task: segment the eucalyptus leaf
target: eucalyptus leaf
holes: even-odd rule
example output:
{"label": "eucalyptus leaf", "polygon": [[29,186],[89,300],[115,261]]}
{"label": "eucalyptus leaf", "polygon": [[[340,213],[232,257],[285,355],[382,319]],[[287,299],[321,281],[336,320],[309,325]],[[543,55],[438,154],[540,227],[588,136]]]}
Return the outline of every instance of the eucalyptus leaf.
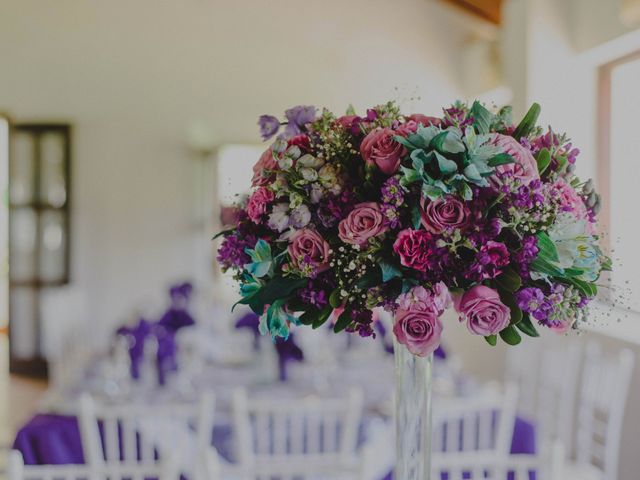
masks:
{"label": "eucalyptus leaf", "polygon": [[414,206],[411,210],[411,220],[413,229],[416,230],[420,229],[421,226],[422,214],[420,210],[417,206]]}
{"label": "eucalyptus leaf", "polygon": [[444,175],[449,175],[457,171],[458,167],[455,161],[448,159],[436,151],[435,156],[437,160],[439,169]]}
{"label": "eucalyptus leaf", "polygon": [[479,133],[489,133],[491,125],[494,121],[495,115],[485,108],[481,103],[476,100],[472,105],[469,113],[473,118],[473,124],[476,129]]}
{"label": "eucalyptus leaf", "polygon": [[382,282],[385,283],[394,278],[398,278],[402,277],[402,273],[398,267],[387,261],[381,260],[379,263],[382,275]]}

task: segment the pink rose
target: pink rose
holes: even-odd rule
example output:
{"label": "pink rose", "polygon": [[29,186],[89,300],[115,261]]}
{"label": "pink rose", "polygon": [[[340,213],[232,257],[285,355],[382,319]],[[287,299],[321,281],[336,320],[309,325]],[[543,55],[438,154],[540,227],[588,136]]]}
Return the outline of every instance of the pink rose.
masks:
{"label": "pink rose", "polygon": [[265,186],[272,182],[272,175],[266,171],[269,170],[274,170],[278,167],[275,158],[274,160],[272,149],[268,148],[261,156],[257,163],[254,165],[253,170],[252,187],[261,186]]}
{"label": "pink rose", "polygon": [[257,224],[260,222],[262,216],[266,213],[269,203],[273,201],[275,197],[274,192],[264,187],[260,187],[250,196],[246,209],[247,214],[252,221]]}
{"label": "pink rose", "polygon": [[399,232],[396,240],[393,245],[394,252],[399,255],[401,264],[407,267],[422,271],[427,270],[430,251],[429,241],[432,237],[429,233],[423,230],[418,230],[406,229]]}
{"label": "pink rose", "polygon": [[583,220],[587,222],[587,232],[594,235],[596,232],[595,224],[591,222],[585,203],[573,187],[562,178],[558,178],[554,183],[552,187],[558,195],[560,204],[560,210],[566,212],[570,213],[579,220]]}
{"label": "pink rose", "polygon": [[431,125],[440,126],[442,122],[440,118],[428,116],[421,114],[413,114],[405,117],[407,121],[412,121],[418,124],[422,124],[425,128]]}
{"label": "pink rose", "polygon": [[460,321],[466,321],[468,330],[473,334],[486,336],[496,334],[509,325],[511,316],[510,308],[501,302],[498,292],[484,285],[478,285],[471,288],[460,297],[454,300],[455,309],[460,313]]}
{"label": "pink rose", "polygon": [[427,356],[434,352],[439,345],[442,329],[442,324],[437,316],[433,311],[403,310],[399,309],[396,313],[393,331],[399,343],[405,345],[412,354],[419,356]]}
{"label": "pink rose", "polygon": [[368,165],[375,164],[385,175],[392,175],[398,170],[401,160],[407,153],[404,147],[392,138],[397,133],[389,128],[379,128],[370,132],[363,140],[360,147],[360,152],[363,158]]}
{"label": "pink rose", "polygon": [[369,239],[384,233],[387,229],[384,217],[378,204],[374,202],[364,202],[356,205],[354,209],[340,222],[338,229],[340,238],[343,242],[351,244],[362,245],[366,244]]}
{"label": "pink rose", "polygon": [[466,204],[462,201],[455,197],[451,196],[428,201],[424,197],[421,199],[422,213],[422,217],[421,222],[427,231],[435,234],[439,234],[457,228],[462,230],[468,226],[470,221],[470,212]]}
{"label": "pink rose", "polygon": [[314,274],[327,270],[329,267],[330,249],[329,245],[317,231],[308,228],[304,228],[297,231],[291,236],[288,251],[292,264],[297,268],[303,271],[307,268],[311,268]]}
{"label": "pink rose", "polygon": [[497,166],[491,179],[495,186],[501,184],[500,178],[495,174],[500,173],[510,173],[523,184],[526,185],[539,178],[537,163],[530,150],[520,144],[517,140],[510,136],[498,134],[494,134],[490,143],[499,147],[514,158],[515,163],[506,164]]}

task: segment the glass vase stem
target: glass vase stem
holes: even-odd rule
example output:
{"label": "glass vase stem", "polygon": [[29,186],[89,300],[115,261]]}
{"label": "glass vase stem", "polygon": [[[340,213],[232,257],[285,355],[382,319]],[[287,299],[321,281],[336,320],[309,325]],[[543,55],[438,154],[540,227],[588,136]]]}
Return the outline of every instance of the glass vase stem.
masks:
{"label": "glass vase stem", "polygon": [[394,473],[394,480],[430,480],[431,452],[431,405],[432,355],[425,357],[419,357],[410,353],[404,345],[400,344],[394,339],[394,346],[396,385],[395,405],[396,409],[396,465]]}

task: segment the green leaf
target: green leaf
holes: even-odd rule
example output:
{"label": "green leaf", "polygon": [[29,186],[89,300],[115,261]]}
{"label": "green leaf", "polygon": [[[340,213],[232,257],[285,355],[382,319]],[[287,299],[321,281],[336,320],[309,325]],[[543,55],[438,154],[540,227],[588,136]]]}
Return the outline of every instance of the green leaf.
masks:
{"label": "green leaf", "polygon": [[525,334],[531,337],[540,337],[528,314],[525,314],[520,322],[516,323],[516,328]]}
{"label": "green leaf", "polygon": [[401,166],[402,174],[403,172],[402,182],[404,185],[408,185],[422,179],[422,177],[420,173],[413,169]]}
{"label": "green leaf", "polygon": [[420,229],[422,217],[422,214],[419,208],[420,207],[414,206],[411,210],[411,220],[414,231]]}
{"label": "green leaf", "polygon": [[312,326],[314,329],[319,327],[325,323],[331,314],[333,309],[329,304],[322,309],[315,309],[305,312],[300,318],[300,322],[304,325]]}
{"label": "green leaf", "polygon": [[362,276],[356,280],[355,285],[356,286],[363,290],[376,286],[380,284],[382,280],[382,274],[380,270],[376,269],[371,269]]}
{"label": "green leaf", "polygon": [[345,115],[356,115],[356,112],[354,106],[351,104],[350,103],[346,111]]}
{"label": "green leaf", "polygon": [[488,343],[492,346],[496,346],[497,342],[497,335],[490,335],[484,337],[487,342]]}
{"label": "green leaf", "polygon": [[413,169],[417,171],[421,175],[424,170],[424,165],[430,162],[430,157],[423,151],[425,150],[417,149],[411,152],[410,157],[412,160],[412,165]]}
{"label": "green leaf", "polygon": [[539,273],[554,277],[564,277],[564,270],[560,267],[546,260],[541,258],[536,258],[530,265],[531,270]]}
{"label": "green leaf", "polygon": [[516,292],[521,286],[522,280],[519,274],[511,268],[506,268],[501,275],[494,279],[500,288],[509,292]]}
{"label": "green leaf", "polygon": [[465,151],[465,146],[461,139],[459,134],[451,130],[447,130],[440,133],[433,138],[431,142],[432,147],[443,153],[461,153]]}
{"label": "green leaf", "polygon": [[498,333],[504,342],[508,344],[513,346],[519,344],[521,341],[521,337],[517,331],[514,327],[510,325]]}
{"label": "green leaf", "polygon": [[538,257],[555,262],[559,262],[559,258],[556,246],[547,233],[543,232],[539,232],[536,236],[537,240],[537,245],[539,252]]}
{"label": "green leaf", "polygon": [[498,289],[501,301],[510,309],[511,316],[510,320],[510,324],[516,324],[522,320],[523,316],[523,312],[518,306],[514,295],[510,292],[504,290]]}
{"label": "green leaf", "polygon": [[419,285],[421,283],[417,280],[412,278],[404,278],[402,281],[401,293],[406,293],[414,287]]}
{"label": "green leaf", "polygon": [[435,156],[437,160],[439,169],[444,175],[449,175],[457,171],[458,167],[455,161],[448,159],[436,151]]}
{"label": "green leaf", "polygon": [[255,313],[262,315],[264,311],[264,306],[272,303],[278,299],[286,298],[298,289],[308,285],[308,279],[302,279],[291,277],[275,277],[263,286],[246,301],[241,301],[241,303],[249,305]]}
{"label": "green leaf", "polygon": [[597,287],[594,283],[586,282],[582,280],[574,278],[570,278],[566,281],[571,284],[587,297],[592,297],[596,296],[597,292]]}
{"label": "green leaf", "polygon": [[533,103],[532,105],[520,123],[513,132],[512,137],[518,141],[522,138],[528,136],[535,127],[541,108],[538,103]]}
{"label": "green leaf", "polygon": [[226,236],[226,235],[231,233],[234,232],[235,228],[229,228],[231,229],[226,229],[219,232],[213,236],[211,240],[214,240],[220,237],[221,236]]}
{"label": "green leaf", "polygon": [[329,299],[329,303],[333,308],[337,308],[341,306],[342,304],[342,298],[340,294],[340,288],[336,288],[330,295]]}
{"label": "green leaf", "polygon": [[392,137],[394,140],[402,145],[408,149],[408,150],[412,151],[419,147],[418,146],[413,144],[409,139],[402,136],[396,135]]}
{"label": "green leaf", "polygon": [[471,188],[466,182],[462,182],[460,186],[460,193],[462,197],[465,201],[469,201],[472,200],[473,196],[473,192]]}
{"label": "green leaf", "polygon": [[551,156],[549,151],[547,148],[543,148],[538,154],[536,159],[538,171],[541,176],[544,173],[550,164],[551,162]]}
{"label": "green leaf", "polygon": [[385,283],[394,278],[402,277],[402,273],[399,268],[391,263],[384,260],[381,260],[379,263],[382,274],[382,282]]}
{"label": "green leaf", "polygon": [[338,333],[345,329],[351,322],[351,312],[349,309],[345,309],[336,321],[334,328],[334,333]]}
{"label": "green leaf", "polygon": [[495,116],[488,110],[478,101],[474,101],[469,113],[473,118],[473,124],[476,128],[479,133],[483,134],[489,132]]}
{"label": "green leaf", "polygon": [[488,160],[487,163],[489,166],[493,167],[506,164],[515,163],[515,159],[511,155],[507,153],[499,153]]}

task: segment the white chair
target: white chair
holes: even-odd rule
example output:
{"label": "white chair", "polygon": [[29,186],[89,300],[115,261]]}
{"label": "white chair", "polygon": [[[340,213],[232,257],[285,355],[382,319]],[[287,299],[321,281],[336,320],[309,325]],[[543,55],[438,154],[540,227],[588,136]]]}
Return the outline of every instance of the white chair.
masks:
{"label": "white chair", "polygon": [[483,453],[471,452],[434,454],[432,458],[432,479],[463,480],[565,480],[561,475],[563,453],[559,445],[540,455],[522,455],[494,456]]}
{"label": "white chair", "polygon": [[508,385],[503,392],[496,391],[483,393],[469,398],[438,402],[434,405],[433,416],[433,439],[432,450],[434,454],[445,453],[473,452],[487,456],[508,456],[510,453],[516,415],[517,389],[514,385]]}
{"label": "white chair", "polygon": [[91,466],[153,464],[168,455],[174,455],[174,460],[183,471],[192,473],[200,457],[200,452],[206,450],[211,444],[215,400],[213,394],[207,392],[202,395],[198,402],[189,403],[157,404],[133,404],[99,405],[89,396],[83,396],[80,401],[80,428],[83,447],[86,462]]}
{"label": "white chair", "polygon": [[356,454],[359,428],[361,423],[363,398],[361,390],[353,389],[347,398],[324,398],[316,397],[289,399],[248,399],[245,390],[235,390],[233,400],[233,418],[238,466],[244,473],[243,478],[258,480],[276,478],[280,480],[333,478],[358,478],[362,468],[362,457]]}
{"label": "white chair", "polygon": [[161,462],[150,465],[133,464],[127,465],[122,464],[116,465],[91,466],[87,465],[25,465],[21,453],[13,449],[9,454],[7,464],[7,473],[8,480],[144,480],[152,478],[160,480],[178,480],[179,475],[170,457]]}
{"label": "white chair", "polygon": [[[543,442],[558,440],[562,442],[567,453],[572,452],[573,425],[576,397],[578,387],[581,352],[580,344],[576,340],[563,337],[555,339],[544,339],[545,345],[537,362],[528,366],[532,371],[539,371],[538,385],[536,399],[536,424],[539,437]],[[547,340],[551,340],[550,344],[546,346]]]}
{"label": "white chair", "polygon": [[618,458],[623,418],[634,364],[634,356],[631,351],[624,349],[615,356],[604,356],[597,344],[588,344],[583,368],[581,392],[578,401],[577,433],[576,440],[576,462],[567,466],[563,474],[563,480],[617,480]]}

